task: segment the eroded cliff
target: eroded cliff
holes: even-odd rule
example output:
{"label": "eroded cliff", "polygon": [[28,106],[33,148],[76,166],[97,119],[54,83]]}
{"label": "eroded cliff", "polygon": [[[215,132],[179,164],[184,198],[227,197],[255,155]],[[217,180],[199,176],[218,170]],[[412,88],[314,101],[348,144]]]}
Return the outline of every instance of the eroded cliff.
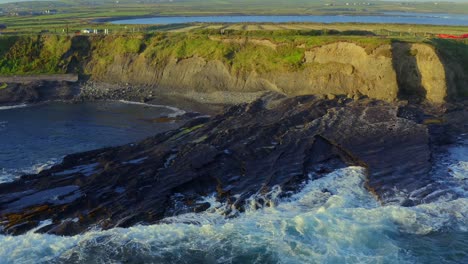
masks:
{"label": "eroded cliff", "polygon": [[[468,63],[468,46],[463,43],[445,43],[440,40],[428,40],[423,43],[411,43],[373,37],[358,41],[352,38],[348,41],[328,39],[309,44],[307,39],[295,39],[291,37],[292,41],[269,40],[251,37],[212,36],[200,34],[156,34],[152,35],[113,36],[79,36],[71,37],[43,36],[33,40],[20,39],[8,42],[2,52],[9,61],[4,60],[1,69],[2,73],[15,74],[7,65],[38,65],[48,57],[55,62],[47,62],[43,68],[26,67],[18,68],[19,74],[30,73],[79,73],[83,81],[104,82],[119,85],[147,87],[157,93],[171,92],[186,95],[191,93],[242,92],[276,91],[290,96],[303,95],[346,95],[354,98],[363,96],[390,101],[401,99],[437,103],[466,96],[468,92],[468,73],[466,67]],[[29,58],[22,58],[20,43],[32,43]]]}

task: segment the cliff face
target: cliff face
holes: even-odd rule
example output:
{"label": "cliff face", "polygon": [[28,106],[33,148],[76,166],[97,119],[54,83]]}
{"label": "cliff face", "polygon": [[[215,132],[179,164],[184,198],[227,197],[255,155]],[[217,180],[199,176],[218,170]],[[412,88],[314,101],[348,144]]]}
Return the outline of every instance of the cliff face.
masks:
{"label": "cliff face", "polygon": [[[245,92],[274,91],[289,95],[346,95],[350,97],[367,96],[371,98],[393,101],[399,99],[406,99],[439,103],[468,94],[468,73],[465,67],[468,57],[458,56],[460,49],[466,55],[468,47],[462,43],[454,52],[452,47],[446,49],[447,43],[410,43],[382,41],[370,49],[359,44],[341,41],[312,46],[287,44],[258,39],[235,39],[200,36],[179,35],[131,36],[81,36],[53,41],[64,47],[53,49],[54,58],[58,57],[56,72],[80,73],[82,77],[98,82],[152,87],[157,92],[169,91],[182,94],[190,92],[212,93],[217,92]],[[36,39],[50,45],[51,40]],[[34,42],[37,49],[45,46]],[[16,49],[14,58],[21,57]],[[3,53],[11,52],[6,48]],[[64,50],[63,54],[58,56]]]}
{"label": "cliff face", "polygon": [[[303,94],[311,93],[326,94],[345,94],[350,96],[365,95],[374,98],[388,100],[395,100],[398,92],[398,86],[396,82],[396,74],[392,67],[392,58],[388,57],[390,46],[386,45],[381,46],[376,49],[369,55],[364,48],[352,43],[338,42],[318,47],[306,52],[305,61],[307,65],[310,65],[310,69],[304,77],[301,90]],[[294,87],[290,87],[290,92]]]}
{"label": "cliff face", "polygon": [[364,95],[373,98],[387,100],[408,99],[427,100],[434,103],[444,102],[449,96],[458,97],[457,91],[463,89],[448,78],[468,79],[468,73],[462,71],[454,72],[446,72],[446,68],[433,47],[427,44],[417,44],[397,43],[379,46],[370,53],[357,44],[345,42],[336,42],[304,51],[302,68],[296,69],[259,72],[253,70],[242,72],[233,72],[227,64],[220,60],[205,58],[196,55],[192,57],[179,59],[171,58],[161,66],[154,67],[144,53],[132,55],[117,55],[101,75],[92,74],[95,66],[95,56],[87,65],[87,71],[91,73],[91,78],[96,81],[129,83],[137,85],[148,85],[178,92],[192,91],[209,93],[219,91],[252,92],[270,90],[290,95],[347,95],[351,97]]}
{"label": "cliff face", "polygon": [[[425,97],[428,101],[438,103],[444,102],[448,95],[455,95],[457,89],[453,83],[448,83],[447,77],[447,73],[439,57],[432,46],[420,44],[395,43],[392,48],[394,68],[398,77],[398,87],[400,87],[400,97],[410,96]],[[465,78],[466,78],[466,73],[464,73]]]}
{"label": "cliff face", "polygon": [[426,97],[429,101],[439,103],[444,101],[447,96],[451,91],[448,89],[455,89],[454,87],[450,87],[447,83],[446,73],[443,65],[437,54],[435,53],[434,49],[426,45],[418,44],[414,44],[411,48],[415,54],[417,65],[421,75],[421,85],[426,92]]}

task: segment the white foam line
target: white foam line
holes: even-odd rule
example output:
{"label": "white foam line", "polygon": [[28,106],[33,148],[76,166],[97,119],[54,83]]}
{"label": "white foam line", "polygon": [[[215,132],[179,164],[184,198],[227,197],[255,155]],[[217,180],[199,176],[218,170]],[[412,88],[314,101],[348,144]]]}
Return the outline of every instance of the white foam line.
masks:
{"label": "white foam line", "polygon": [[[383,206],[365,189],[366,176],[364,167],[348,167],[333,172],[321,178],[307,183],[301,191],[288,198],[277,198],[278,189],[274,190],[264,199],[281,199],[281,203],[259,209],[252,208],[235,218],[227,219],[216,210],[224,206],[213,196],[206,197],[204,201],[210,203],[210,209],[203,213],[192,213],[176,216],[161,224],[145,226],[139,225],[124,229],[116,228],[104,231],[92,229],[86,233],[70,237],[64,237],[46,234],[38,234],[31,232],[16,237],[0,235],[0,263],[45,263],[58,262],[63,263],[76,262],[117,263],[128,259],[141,262],[144,258],[147,262],[160,263],[187,259],[196,255],[198,262],[213,262],[226,263],[249,256],[248,262],[256,262],[302,263],[427,263],[417,258],[432,259],[442,259],[439,251],[420,251],[402,248],[400,234],[415,239],[414,243],[424,242],[426,235],[448,230],[452,233],[466,232],[468,209],[468,199],[464,198],[451,201],[437,202],[410,207],[403,207],[395,205]],[[467,244],[463,242],[456,247],[454,252],[461,252]],[[50,224],[48,220],[40,222],[40,227]],[[134,254],[142,257],[132,258]]]}
{"label": "white foam line", "polygon": [[186,113],[186,111],[180,109],[175,107],[164,105],[150,104],[146,103],[138,102],[123,100],[119,100],[119,102],[127,104],[139,105],[144,106],[161,108],[165,108],[170,110],[174,112],[174,113],[169,115],[169,117],[174,117],[182,115]]}
{"label": "white foam line", "polygon": [[6,110],[18,108],[24,108],[30,106],[26,104],[20,104],[18,105],[4,106],[0,106],[0,110]]}
{"label": "white foam line", "polygon": [[37,174],[45,170],[50,168],[56,164],[60,163],[62,160],[62,158],[58,159],[53,158],[45,162],[36,164],[28,168],[10,169],[0,168],[0,184],[10,182],[12,182],[18,179],[21,175],[30,174]]}

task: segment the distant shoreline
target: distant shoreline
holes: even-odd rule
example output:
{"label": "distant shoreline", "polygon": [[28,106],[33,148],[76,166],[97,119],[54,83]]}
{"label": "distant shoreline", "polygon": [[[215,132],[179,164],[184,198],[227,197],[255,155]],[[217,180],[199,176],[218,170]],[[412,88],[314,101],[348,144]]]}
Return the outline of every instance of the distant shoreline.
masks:
{"label": "distant shoreline", "polygon": [[[99,18],[92,21],[94,23],[108,23],[125,25],[125,22],[130,22],[130,24],[153,24],[157,25],[162,24],[167,25],[183,23],[273,23],[320,23],[331,24],[335,23],[382,24],[404,24],[427,25],[452,26],[466,26],[464,18],[448,18],[445,16],[468,16],[467,14],[428,12],[382,12],[360,13],[349,13],[345,12],[337,14],[335,13],[311,14],[282,14],[278,15],[266,14],[247,14],[243,13],[221,14],[212,14],[176,15],[154,15],[132,16],[127,17],[123,16],[104,18]],[[249,17],[266,18],[278,18],[278,21],[265,19],[266,20],[259,19],[259,21],[214,21],[218,18],[225,18],[231,18]],[[361,17],[361,21],[340,21],[340,18],[335,21],[331,18],[330,22],[319,21],[321,17],[345,18],[349,18],[353,17],[357,18]],[[156,22],[152,23],[132,23],[136,20],[144,19],[167,20],[167,22],[160,23]],[[368,19],[374,17],[385,17],[390,19],[377,22]],[[207,18],[206,21],[190,21],[190,18]],[[285,21],[280,19],[287,17],[295,17],[297,20]],[[175,19],[179,18],[186,21],[175,22],[170,19]],[[296,18],[308,18],[312,18],[310,21]],[[318,18],[316,22],[313,18]],[[425,20],[434,20],[432,22]]]}
{"label": "distant shoreline", "polygon": [[202,14],[183,15],[179,14],[167,15],[151,15],[129,16],[121,16],[98,18],[91,21],[93,23],[103,23],[121,20],[128,20],[137,19],[154,18],[183,17],[204,17],[208,16],[217,17],[245,16],[253,17],[254,16],[276,17],[295,16],[299,17],[316,16],[360,16],[364,15],[373,16],[379,16],[384,14],[380,12],[368,13],[340,13],[340,14],[329,12],[330,13],[310,14],[284,13],[285,14],[264,14],[258,13],[260,14],[246,13],[230,13],[228,14],[224,13]]}
{"label": "distant shoreline", "polygon": [[153,14],[155,15],[147,15],[125,16],[120,16],[97,18],[90,21],[93,23],[103,23],[116,21],[121,20],[143,19],[148,18],[156,18],[179,17],[219,17],[242,16],[260,16],[269,17],[276,16],[274,17],[295,16],[299,17],[316,16],[380,16],[393,16],[389,13],[402,14],[437,14],[460,15],[468,15],[468,14],[464,13],[458,13],[444,12],[442,13],[433,11],[429,12],[421,12],[413,11],[409,12],[405,11],[394,11],[384,12],[381,11],[377,12],[365,12],[359,13],[353,12],[333,13],[335,12],[315,13],[306,14],[290,13],[279,14],[251,13],[241,13],[243,12],[235,13],[219,13],[197,14],[196,13],[188,15],[179,14],[163,15]]}

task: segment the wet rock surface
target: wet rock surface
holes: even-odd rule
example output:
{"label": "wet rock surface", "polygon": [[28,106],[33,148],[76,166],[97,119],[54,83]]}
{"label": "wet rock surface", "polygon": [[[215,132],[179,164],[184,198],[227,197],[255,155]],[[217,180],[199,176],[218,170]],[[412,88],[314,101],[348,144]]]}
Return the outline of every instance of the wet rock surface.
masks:
{"label": "wet rock surface", "polygon": [[[195,118],[180,129],[157,135],[138,143],[70,155],[65,158],[62,163],[36,175],[27,175],[15,182],[0,185],[0,223],[4,234],[20,234],[35,228],[37,232],[64,235],[72,235],[94,228],[128,227],[133,225],[158,223],[166,217],[189,212],[202,212],[210,206],[201,198],[214,194],[217,200],[227,204],[223,213],[228,217],[233,217],[242,212],[246,200],[254,195],[259,197],[258,206],[268,206],[268,198],[273,189],[281,188],[281,195],[286,196],[298,191],[305,181],[316,179],[336,169],[351,165],[365,166],[368,173],[367,188],[384,204],[394,203],[409,206],[432,201],[440,197],[455,198],[455,194],[439,185],[431,176],[432,154],[441,145],[450,143],[451,136],[466,130],[466,125],[453,126],[426,121],[434,114],[419,106],[404,106],[365,99],[356,101],[342,98],[324,100],[311,96],[287,98],[272,93],[252,103],[230,107],[222,114],[212,118],[204,117]],[[449,121],[455,124],[466,124],[465,107],[452,109]]]}

